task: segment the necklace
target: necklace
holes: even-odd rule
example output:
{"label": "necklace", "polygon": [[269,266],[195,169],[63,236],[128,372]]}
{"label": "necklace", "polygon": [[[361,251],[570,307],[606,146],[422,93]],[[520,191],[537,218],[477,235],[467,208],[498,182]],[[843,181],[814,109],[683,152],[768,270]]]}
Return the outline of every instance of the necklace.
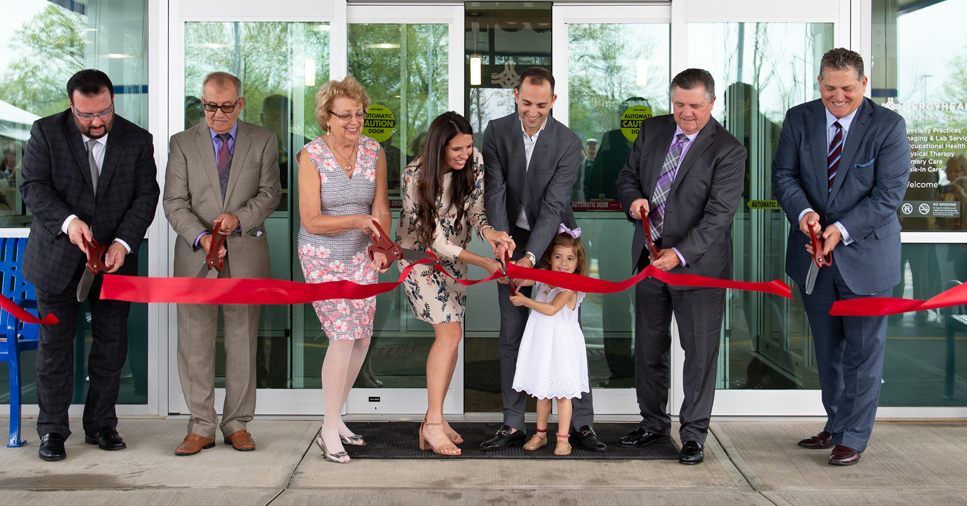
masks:
{"label": "necklace", "polygon": [[[328,142],[331,146],[331,151],[344,160],[346,167],[344,170],[347,174],[351,176],[354,172],[354,163],[350,161],[348,157],[342,155],[337,149],[334,142],[333,143],[330,134]],[[351,157],[353,153],[358,146],[358,138],[354,143],[354,144],[350,151],[349,156]]]}

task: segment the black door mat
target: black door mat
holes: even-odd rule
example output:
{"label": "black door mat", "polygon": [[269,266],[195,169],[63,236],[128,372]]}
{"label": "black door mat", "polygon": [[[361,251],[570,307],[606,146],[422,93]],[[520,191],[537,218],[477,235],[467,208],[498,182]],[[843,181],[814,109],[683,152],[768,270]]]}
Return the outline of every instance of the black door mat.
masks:
{"label": "black door mat", "polygon": [[[484,451],[479,448],[480,443],[493,436],[502,424],[498,422],[451,422],[450,426],[463,437],[464,443],[456,445],[462,449],[461,456],[446,456],[419,450],[418,434],[420,422],[351,422],[347,424],[354,432],[365,439],[366,446],[343,445],[352,459],[412,459],[429,458],[452,459],[456,458],[473,459],[525,459],[529,458],[550,459],[641,460],[677,460],[679,455],[679,446],[671,439],[642,447],[622,447],[617,444],[621,437],[637,428],[637,423],[599,423],[594,426],[599,439],[608,445],[607,452],[587,451],[572,441],[573,452],[568,456],[557,456],[553,454],[556,438],[553,434],[556,425],[552,424],[549,432],[548,445],[536,451],[526,451],[519,445],[496,451]],[[533,432],[535,426],[528,423],[528,439]]]}

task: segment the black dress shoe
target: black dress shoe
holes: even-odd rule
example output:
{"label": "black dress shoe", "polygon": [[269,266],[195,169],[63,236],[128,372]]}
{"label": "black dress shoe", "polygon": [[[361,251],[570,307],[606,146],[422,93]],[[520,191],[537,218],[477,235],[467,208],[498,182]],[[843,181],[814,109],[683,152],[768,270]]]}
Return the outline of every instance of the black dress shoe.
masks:
{"label": "black dress shoe", "polygon": [[571,432],[571,441],[576,443],[581,446],[590,451],[601,452],[607,451],[607,445],[599,440],[593,428],[589,425],[584,425],[576,432]]}
{"label": "black dress shoe", "polygon": [[94,433],[85,433],[85,443],[93,445],[96,444],[100,449],[110,451],[121,450],[126,448],[126,444],[114,428],[107,426],[96,430]]}
{"label": "black dress shoe", "polygon": [[686,465],[695,465],[703,462],[704,456],[703,446],[699,443],[693,441],[685,442],[680,453],[679,462]]}
{"label": "black dress shoe", "polygon": [[507,425],[503,425],[497,432],[494,437],[485,441],[480,445],[480,449],[489,451],[492,450],[498,450],[524,443],[526,439],[526,432],[522,430],[518,430],[512,433],[513,428]]}
{"label": "black dress shoe", "polygon": [[47,433],[40,437],[39,457],[46,461],[57,461],[66,459],[66,452],[64,444],[66,440],[65,436],[55,433]]}
{"label": "black dress shoe", "polygon": [[630,433],[622,437],[619,441],[619,445],[628,447],[633,446],[646,446],[655,442],[668,440],[671,436],[652,433],[645,430],[639,427]]}

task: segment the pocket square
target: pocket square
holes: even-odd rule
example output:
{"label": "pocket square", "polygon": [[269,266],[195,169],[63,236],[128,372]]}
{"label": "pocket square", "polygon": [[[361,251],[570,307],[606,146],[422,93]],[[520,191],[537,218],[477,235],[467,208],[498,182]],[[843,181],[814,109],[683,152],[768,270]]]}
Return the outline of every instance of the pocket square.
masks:
{"label": "pocket square", "polygon": [[865,168],[873,165],[875,161],[875,156],[874,158],[865,163],[855,165],[855,168]]}

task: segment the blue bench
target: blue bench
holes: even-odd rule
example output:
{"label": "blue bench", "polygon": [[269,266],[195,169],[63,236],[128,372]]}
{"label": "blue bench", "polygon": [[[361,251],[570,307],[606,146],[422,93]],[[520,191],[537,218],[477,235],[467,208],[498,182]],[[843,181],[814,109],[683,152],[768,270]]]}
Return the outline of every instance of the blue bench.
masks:
{"label": "blue bench", "polygon": [[[35,324],[24,324],[6,311],[0,309],[0,362],[7,362],[9,370],[10,398],[10,427],[8,447],[18,447],[24,444],[25,440],[21,439],[21,380],[20,353],[29,350],[36,350],[38,346],[38,334],[39,326]],[[22,277],[21,267],[27,238],[1,238],[0,243],[0,282],[2,282],[2,295],[25,309],[30,313],[36,315],[37,307],[34,287]]]}

